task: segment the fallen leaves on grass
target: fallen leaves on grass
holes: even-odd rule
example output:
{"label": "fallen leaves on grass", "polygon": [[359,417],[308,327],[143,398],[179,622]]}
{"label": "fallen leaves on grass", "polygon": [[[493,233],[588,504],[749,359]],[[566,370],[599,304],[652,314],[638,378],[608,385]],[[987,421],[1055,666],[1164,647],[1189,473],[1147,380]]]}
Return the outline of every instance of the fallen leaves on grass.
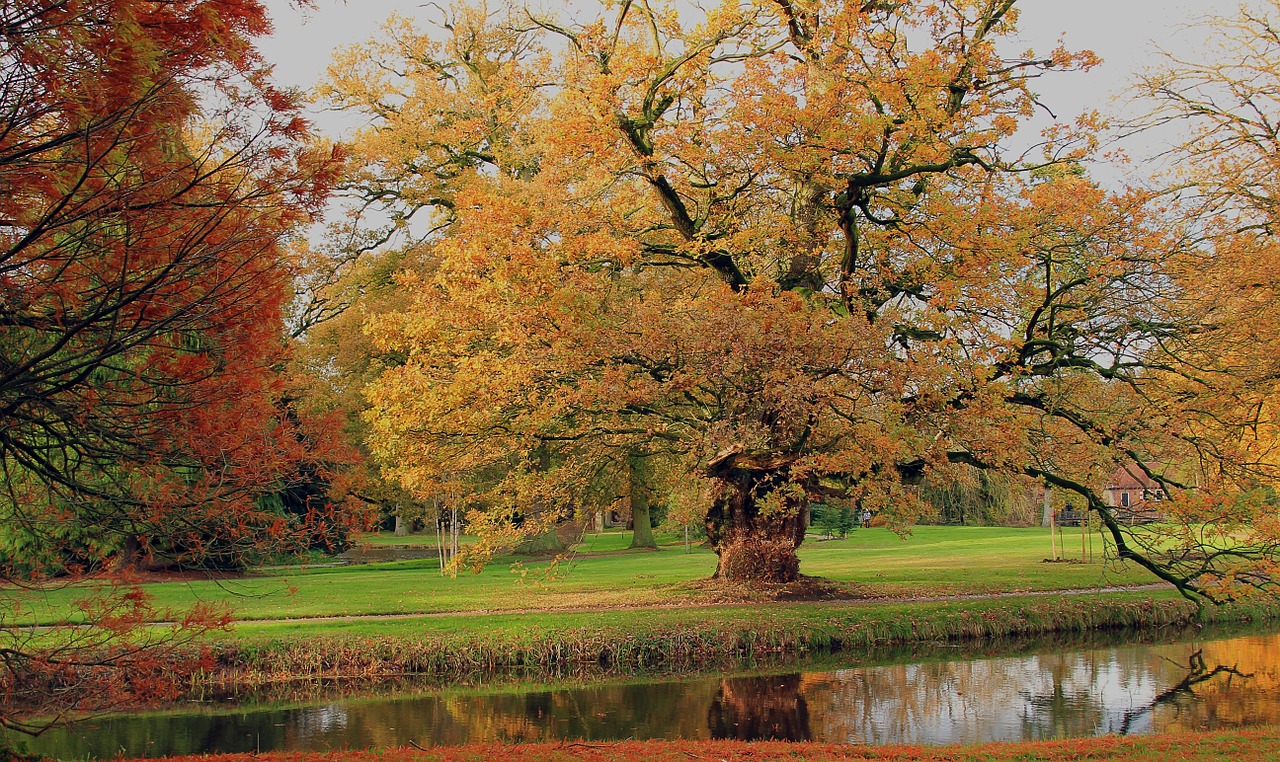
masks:
{"label": "fallen leaves on grass", "polygon": [[1176,759],[1180,762],[1268,762],[1280,758],[1280,727],[1249,730],[1200,734],[1179,733],[1139,737],[1108,737],[1027,743],[1000,743],[961,747],[886,746],[872,747],[845,744],[715,741],[566,742],[555,744],[486,744],[428,749],[409,747],[368,751],[304,752],[179,757],[169,758],[166,762],[409,762],[613,762],[619,760],[645,760],[649,762],[687,762],[692,759],[731,762],[859,760],[893,762],[1153,762]]}

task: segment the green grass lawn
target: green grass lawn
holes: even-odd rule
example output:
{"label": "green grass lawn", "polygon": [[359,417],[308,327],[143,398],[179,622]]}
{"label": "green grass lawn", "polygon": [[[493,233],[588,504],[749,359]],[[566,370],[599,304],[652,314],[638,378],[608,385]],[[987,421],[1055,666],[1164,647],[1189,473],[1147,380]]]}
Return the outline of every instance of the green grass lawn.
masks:
{"label": "green grass lawn", "polygon": [[[153,583],[145,586],[159,607],[181,610],[198,601],[227,603],[242,621],[329,616],[463,612],[496,612],[517,610],[696,604],[708,599],[697,583],[713,573],[717,558],[708,548],[696,547],[687,554],[682,543],[663,546],[659,551],[626,550],[631,533],[616,531],[588,535],[548,573],[549,561],[499,559],[477,574],[465,570],[456,577],[442,577],[434,559],[329,568],[285,569],[233,579]],[[1034,528],[919,527],[905,540],[882,528],[858,529],[846,539],[829,541],[811,537],[800,550],[803,573],[849,584],[859,595],[904,597],[1049,590],[1140,584],[1156,581],[1137,567],[1122,568],[1101,562],[1101,545],[1095,547],[1095,564],[1042,563],[1050,554],[1048,530]],[[21,625],[76,620],[72,601],[86,594],[84,587],[49,591],[35,596],[10,594],[11,602],[20,598],[23,608],[8,618],[8,624]],[[1071,551],[1080,556],[1078,534]]]}

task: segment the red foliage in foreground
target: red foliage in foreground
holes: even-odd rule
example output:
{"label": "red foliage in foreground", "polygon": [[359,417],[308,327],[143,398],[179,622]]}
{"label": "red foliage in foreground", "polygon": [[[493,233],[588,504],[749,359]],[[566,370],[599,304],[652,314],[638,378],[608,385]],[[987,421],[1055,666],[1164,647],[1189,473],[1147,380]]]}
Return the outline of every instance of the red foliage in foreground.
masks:
{"label": "red foliage in foreground", "polygon": [[418,762],[603,762],[617,760],[643,760],[657,762],[684,762],[701,759],[734,762],[738,760],[909,760],[925,762],[995,762],[1019,760],[1061,761],[1072,760],[1178,760],[1184,762],[1205,760],[1268,761],[1280,758],[1280,729],[1268,729],[1199,734],[1170,734],[1145,737],[1109,737],[1042,742],[954,747],[889,746],[867,747],[845,744],[712,741],[627,741],[616,743],[575,742],[519,745],[487,744],[421,750],[404,747],[377,751],[302,752],[253,755],[247,754],[169,758],[168,762]]}
{"label": "red foliage in foreground", "polygon": [[[126,579],[104,587],[78,604],[89,627],[71,625],[41,630],[7,630],[3,646],[0,650],[0,726],[26,733],[39,733],[70,715],[133,710],[179,699],[193,674],[214,668],[214,659],[207,647],[196,647],[192,642],[211,632],[226,629],[232,619],[226,606],[202,603],[182,612],[156,608],[149,593]],[[160,621],[172,622],[168,627],[151,626]]]}
{"label": "red foliage in foreground", "polygon": [[[224,613],[205,608],[159,616],[141,591],[117,574],[108,585],[91,585],[79,618],[89,626],[33,630],[14,628],[40,606],[50,576],[67,585],[87,570],[157,566],[233,569],[264,555],[311,546],[330,524],[327,506],[301,497],[287,514],[283,497],[326,479],[328,466],[348,456],[330,421],[305,419],[291,408],[281,368],[287,357],[283,326],[294,264],[288,240],[320,213],[341,166],[341,151],[310,140],[298,97],[273,85],[254,40],[271,29],[262,0],[15,0],[0,3],[3,61],[0,73],[0,536],[0,726],[36,731],[63,713],[110,710],[122,703],[175,696],[182,673],[174,647],[226,623]],[[178,620],[178,627],[150,628],[156,618]]]}

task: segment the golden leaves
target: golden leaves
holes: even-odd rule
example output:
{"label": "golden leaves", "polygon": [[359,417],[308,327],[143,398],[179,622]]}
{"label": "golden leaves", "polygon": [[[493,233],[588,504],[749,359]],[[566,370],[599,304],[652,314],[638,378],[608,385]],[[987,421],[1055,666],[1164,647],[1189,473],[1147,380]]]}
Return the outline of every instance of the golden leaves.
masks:
{"label": "golden leaves", "polygon": [[[1101,121],[1094,114],[1046,135],[1046,166],[1024,167],[1005,148],[1035,103],[1027,83],[1044,71],[1089,68],[1097,57],[1065,50],[1008,59],[999,51],[1017,16],[1007,3],[982,0],[864,5],[813,0],[786,5],[726,3],[693,24],[643,4],[610,5],[585,23],[474,13],[436,44],[405,29],[378,51],[381,85],[335,80],[376,122],[356,140],[365,168],[352,179],[352,192],[408,230],[418,210],[434,213],[429,231],[400,239],[420,264],[398,281],[406,300],[366,323],[371,337],[404,359],[370,387],[372,437],[379,455],[407,486],[423,486],[441,472],[466,474],[495,531],[525,515],[565,516],[586,501],[610,504],[608,483],[634,454],[661,459],[672,483],[694,476],[722,451],[771,469],[745,501],[766,512],[800,503],[804,490],[840,490],[902,523],[921,509],[903,475],[963,461],[994,469],[1070,479],[1087,493],[1126,457],[1186,461],[1196,436],[1239,455],[1207,422],[1223,398],[1192,390],[1192,365],[1226,361],[1262,332],[1228,327],[1227,314],[1256,315],[1273,301],[1270,286],[1241,292],[1246,271],[1266,277],[1273,268],[1240,237],[1212,254],[1237,260],[1236,275],[1198,275],[1208,256],[1152,192],[1107,193],[1084,176]],[[1207,335],[1225,337],[1199,355],[1187,349]],[[367,65],[358,55],[342,63],[352,73]]]}

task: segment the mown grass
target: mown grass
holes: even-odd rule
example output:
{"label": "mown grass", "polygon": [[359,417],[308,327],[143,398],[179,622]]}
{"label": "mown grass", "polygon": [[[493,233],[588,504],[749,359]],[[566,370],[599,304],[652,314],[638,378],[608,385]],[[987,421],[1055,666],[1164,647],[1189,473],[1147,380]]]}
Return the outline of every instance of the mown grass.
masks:
{"label": "mown grass", "polygon": [[[624,550],[631,535],[617,531],[589,535],[560,561],[501,558],[477,574],[465,570],[456,577],[442,577],[434,559],[331,568],[285,569],[236,578],[152,583],[145,586],[160,609],[184,610],[197,602],[225,602],[241,620],[472,612],[697,604],[708,599],[699,583],[715,570],[715,554],[701,546],[686,554],[683,544],[665,546],[658,551]],[[1102,563],[1101,547],[1096,548],[1097,563],[1042,563],[1050,555],[1047,529],[920,527],[905,540],[884,529],[858,529],[847,540],[811,540],[801,547],[802,572],[843,583],[851,594],[868,597],[933,596],[1055,590],[1150,583],[1154,578],[1136,567]],[[21,600],[24,608],[8,618],[7,625],[47,624],[78,619],[72,601],[85,595],[84,585],[36,595],[9,593],[10,600]]]}
{"label": "mown grass", "polygon": [[287,752],[169,758],[169,762],[403,762],[612,762],[616,760],[647,760],[653,762],[687,762],[693,758],[741,762],[748,760],[780,760],[818,762],[829,760],[861,760],[939,762],[1064,762],[1071,760],[1094,760],[1098,762],[1163,762],[1174,759],[1184,762],[1269,762],[1280,758],[1280,729],[1265,728],[1200,734],[1182,733],[1140,737],[1114,737],[950,747],[895,746],[867,747],[846,744],[716,741],[626,741],[618,743],[486,744],[421,750],[402,748],[371,751]]}

